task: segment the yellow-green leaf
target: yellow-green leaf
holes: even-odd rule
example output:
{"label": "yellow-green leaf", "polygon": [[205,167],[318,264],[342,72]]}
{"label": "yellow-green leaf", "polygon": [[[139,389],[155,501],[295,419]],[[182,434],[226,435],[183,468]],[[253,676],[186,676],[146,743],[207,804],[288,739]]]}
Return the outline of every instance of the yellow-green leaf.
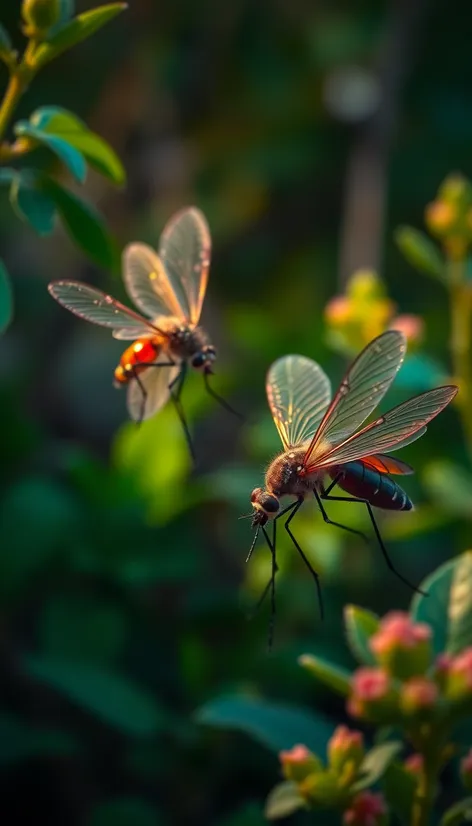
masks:
{"label": "yellow-green leaf", "polygon": [[55,135],[47,133],[33,126],[27,122],[22,121],[15,124],[15,132],[18,136],[27,137],[39,145],[43,145],[55,154],[72,174],[80,184],[86,180],[87,168],[85,160],[81,152],[76,148],[65,138],[59,137]]}
{"label": "yellow-green leaf", "polygon": [[80,14],[62,26],[45,42],[39,48],[36,52],[33,61],[33,66],[37,70],[66,50],[88,38],[121,12],[127,8],[127,4],[119,2],[105,5]]}
{"label": "yellow-green leaf", "polygon": [[276,786],[269,794],[266,803],[264,812],[266,817],[270,820],[280,818],[284,818],[306,805],[299,792],[296,784],[291,781],[285,781]]}
{"label": "yellow-green leaf", "polygon": [[306,654],[300,657],[298,662],[319,680],[327,686],[343,696],[347,696],[350,690],[350,675],[348,671],[338,666],[333,665],[318,657]]}

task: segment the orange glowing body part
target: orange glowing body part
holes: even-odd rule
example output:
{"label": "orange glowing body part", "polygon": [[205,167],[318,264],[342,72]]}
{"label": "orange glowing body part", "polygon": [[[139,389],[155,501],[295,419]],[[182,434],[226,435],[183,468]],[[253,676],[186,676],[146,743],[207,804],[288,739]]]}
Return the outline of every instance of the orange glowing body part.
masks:
{"label": "orange glowing body part", "polygon": [[138,339],[125,350],[120,359],[120,363],[115,370],[114,375],[114,380],[117,385],[125,385],[139,374],[147,370],[150,364],[154,363],[161,352],[163,347],[163,339],[158,336],[153,337],[143,337]]}

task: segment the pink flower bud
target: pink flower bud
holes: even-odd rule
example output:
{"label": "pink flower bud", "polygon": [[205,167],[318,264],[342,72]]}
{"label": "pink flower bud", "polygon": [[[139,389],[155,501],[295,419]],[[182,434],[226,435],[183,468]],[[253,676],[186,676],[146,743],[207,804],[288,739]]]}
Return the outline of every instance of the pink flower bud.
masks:
{"label": "pink flower bud", "polygon": [[353,768],[357,768],[362,762],[365,752],[363,738],[361,731],[350,730],[347,726],[342,725],[337,727],[328,743],[327,751],[329,763],[332,769],[339,773],[348,761],[353,764]]}
{"label": "pink flower bud", "polygon": [[336,296],[329,301],[325,308],[325,316],[328,322],[334,325],[343,325],[350,320],[352,315],[351,302],[348,297],[342,295]]}
{"label": "pink flower bud", "polygon": [[351,681],[351,694],[348,700],[347,707],[348,711],[352,716],[385,721],[385,712],[391,712],[396,702],[396,696],[392,686],[390,677],[387,672],[380,668],[361,667],[353,675]]}
{"label": "pink flower bud", "polygon": [[472,699],[472,647],[468,647],[455,657],[453,657],[449,665],[447,678],[446,693],[448,697],[454,700],[465,700]]}
{"label": "pink flower bud", "polygon": [[461,760],[460,765],[460,772],[461,780],[464,786],[468,790],[472,790],[472,749],[470,749],[466,756]]}
{"label": "pink flower bud", "polygon": [[406,679],[419,674],[423,674],[430,664],[431,654],[431,648],[430,641],[432,632],[430,627],[424,623],[414,623],[406,612],[390,612],[383,618],[377,631],[370,639],[370,648],[380,663],[393,675],[402,679]]}
{"label": "pink flower bud", "polygon": [[383,795],[367,791],[362,791],[354,797],[350,804],[348,809],[344,812],[343,821],[344,826],[384,826],[387,822],[387,809]]}
{"label": "pink flower bud", "polygon": [[409,343],[416,343],[422,340],[424,332],[424,320],[419,316],[411,314],[403,314],[396,317],[389,325],[389,329],[398,330],[404,333]]}
{"label": "pink flower bud", "polygon": [[438,689],[435,683],[424,677],[415,677],[406,682],[402,687],[401,696],[401,704],[403,711],[409,714],[413,714],[427,710],[433,707],[438,697]]}
{"label": "pink flower bud", "polygon": [[286,779],[298,782],[303,780],[312,773],[322,769],[322,764],[319,758],[315,755],[304,745],[299,744],[294,746],[289,750],[281,751],[279,754],[283,773]]}
{"label": "pink flower bud", "polygon": [[404,762],[404,768],[411,773],[417,775],[421,773],[423,769],[424,761],[422,755],[415,753],[406,758]]}

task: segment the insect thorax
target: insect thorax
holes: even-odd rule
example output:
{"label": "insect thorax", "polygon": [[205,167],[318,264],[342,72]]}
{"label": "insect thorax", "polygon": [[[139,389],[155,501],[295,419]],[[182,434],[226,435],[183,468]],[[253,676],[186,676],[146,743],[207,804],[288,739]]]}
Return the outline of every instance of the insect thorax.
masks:
{"label": "insect thorax", "polygon": [[278,497],[285,495],[293,495],[297,496],[304,495],[310,490],[312,486],[308,480],[300,476],[300,472],[304,455],[306,451],[300,448],[288,451],[278,456],[270,465],[266,473],[265,481],[267,490],[271,492]]}
{"label": "insect thorax", "polygon": [[198,327],[193,328],[187,325],[181,323],[176,319],[168,319],[164,328],[160,322],[158,327],[168,334],[168,347],[171,354],[176,357],[182,359],[188,359],[197,353],[201,352],[203,348],[209,344],[208,336],[202,328]]}

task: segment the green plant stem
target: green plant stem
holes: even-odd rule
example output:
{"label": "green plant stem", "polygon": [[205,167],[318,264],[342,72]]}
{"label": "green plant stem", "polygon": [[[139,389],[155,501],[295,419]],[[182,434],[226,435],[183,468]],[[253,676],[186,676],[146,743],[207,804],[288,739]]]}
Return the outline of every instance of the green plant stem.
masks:
{"label": "green plant stem", "polygon": [[465,281],[465,264],[464,260],[454,261],[449,261],[450,285],[451,327],[450,345],[451,357],[454,375],[458,381],[460,391],[457,398],[457,402],[461,415],[462,423],[469,457],[472,463],[472,417],[470,413],[470,404],[472,400],[471,351],[471,335],[472,295],[471,286]]}
{"label": "green plant stem", "polygon": [[16,69],[10,76],[3,100],[0,106],[0,142],[4,137],[6,132],[24,90],[24,85],[19,72]]}
{"label": "green plant stem", "polygon": [[436,755],[431,755],[432,747],[431,745],[422,750],[423,764],[423,768],[420,774],[413,803],[411,826],[429,826],[434,804],[437,782],[437,776],[439,769],[439,760],[436,759]]}

